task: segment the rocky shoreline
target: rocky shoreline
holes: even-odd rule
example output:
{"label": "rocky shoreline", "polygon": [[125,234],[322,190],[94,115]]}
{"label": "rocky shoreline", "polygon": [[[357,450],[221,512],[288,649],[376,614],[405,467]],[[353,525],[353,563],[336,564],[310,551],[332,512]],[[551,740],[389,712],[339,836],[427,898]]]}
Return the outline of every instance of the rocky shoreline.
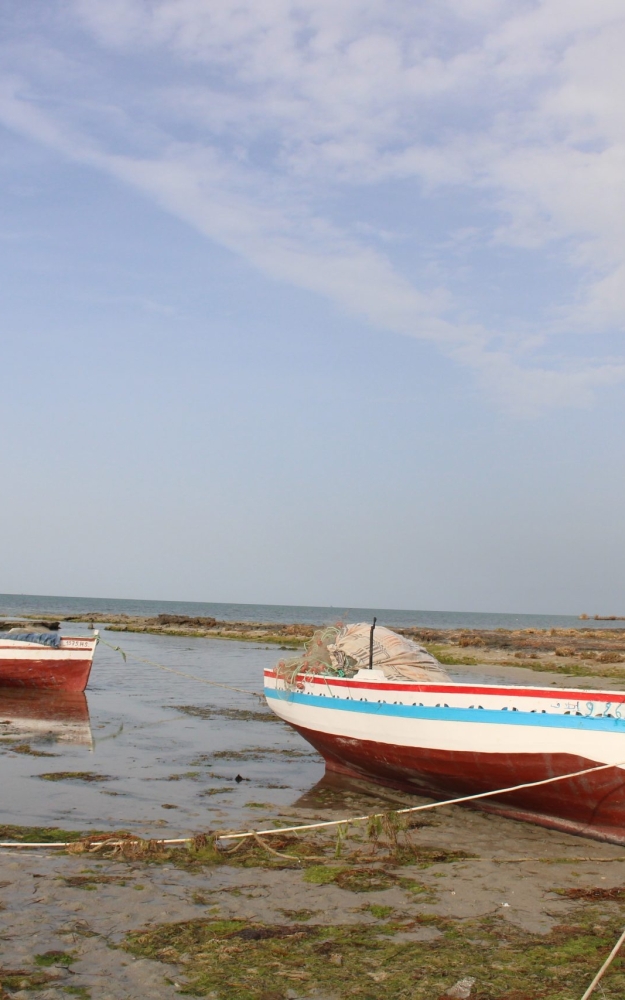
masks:
{"label": "rocky shoreline", "polygon": [[[625,628],[599,628],[588,626],[566,629],[442,629],[424,628],[416,625],[393,630],[426,646],[442,663],[447,665],[521,667],[535,671],[580,676],[625,677]],[[107,630],[173,636],[226,639],[275,644],[283,648],[298,648],[307,642],[322,624],[233,621],[221,621],[214,618],[165,614],[149,617],[96,614],[57,616],[40,614],[31,618],[49,625],[79,622],[95,626],[105,625]]]}

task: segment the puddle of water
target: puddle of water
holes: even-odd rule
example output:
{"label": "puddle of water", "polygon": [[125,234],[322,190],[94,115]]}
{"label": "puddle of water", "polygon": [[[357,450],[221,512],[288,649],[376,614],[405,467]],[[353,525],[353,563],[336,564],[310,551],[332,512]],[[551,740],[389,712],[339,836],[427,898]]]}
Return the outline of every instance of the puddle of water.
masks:
{"label": "puddle of water", "polygon": [[[127,829],[144,835],[185,834],[207,829],[257,826],[297,800],[323,776],[324,762],[295,732],[278,720],[252,692],[262,692],[263,667],[274,664],[280,656],[278,648],[230,641],[102,632],[103,638],[133,654],[202,679],[234,684],[251,695],[224,690],[123,657],[101,643],[98,647],[86,696],[61,696],[53,693],[0,690],[0,772],[2,776],[0,824],[51,825],[72,829]],[[87,630],[73,624],[63,631],[81,635]],[[60,780],[40,777],[62,773]]]}

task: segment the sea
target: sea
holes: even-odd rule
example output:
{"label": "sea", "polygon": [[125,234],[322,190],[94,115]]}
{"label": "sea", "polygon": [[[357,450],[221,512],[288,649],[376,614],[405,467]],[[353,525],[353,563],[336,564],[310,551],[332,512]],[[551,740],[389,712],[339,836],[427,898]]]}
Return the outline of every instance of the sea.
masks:
{"label": "sea", "polygon": [[[86,697],[66,700],[40,692],[19,694],[0,688],[0,840],[10,836],[10,826],[51,827],[75,830],[126,830],[142,836],[182,836],[210,830],[259,829],[287,819],[294,809],[320,816],[329,805],[353,813],[351,793],[328,788],[322,759],[304,740],[269,711],[262,695],[263,670],[282,655],[275,645],[252,642],[115,632],[102,627]],[[0,594],[0,615],[109,613],[152,616],[163,612],[227,620],[324,624],[342,621],[377,620],[387,626],[469,627],[492,628],[619,626],[620,622],[584,622],[572,616],[528,615],[159,601]],[[68,622],[61,624],[64,635],[91,635],[86,624]]]}
{"label": "sea", "polygon": [[163,613],[208,617],[226,621],[248,621],[281,623],[332,624],[338,621],[347,622],[371,621],[375,615],[380,625],[405,627],[416,626],[446,629],[450,628],[509,629],[536,628],[625,627],[625,622],[583,620],[577,615],[561,615],[438,611],[399,609],[334,607],[169,601],[6,594],[0,596],[0,615],[15,615],[45,613],[64,615],[96,613],[153,616]]}

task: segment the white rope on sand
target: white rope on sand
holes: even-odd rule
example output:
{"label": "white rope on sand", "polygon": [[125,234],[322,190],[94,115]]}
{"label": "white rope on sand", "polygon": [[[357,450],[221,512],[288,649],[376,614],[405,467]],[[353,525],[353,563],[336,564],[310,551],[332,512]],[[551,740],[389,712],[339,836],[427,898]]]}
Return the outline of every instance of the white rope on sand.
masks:
{"label": "white rope on sand", "polygon": [[[391,815],[404,815],[454,805],[550,784],[615,767],[625,767],[625,762],[594,766],[581,770],[536,781],[456,798],[428,803],[422,805],[334,820],[261,830],[217,834],[214,838],[215,842],[253,838],[345,826]],[[0,848],[32,849],[37,848],[69,848],[77,842],[32,843],[17,842],[0,842]],[[140,839],[134,840],[118,840],[88,841],[91,847],[128,845],[142,843]],[[157,840],[152,842],[159,845],[169,845],[193,843],[195,837]]]}
{"label": "white rope on sand", "polygon": [[[0,842],[0,849],[67,849],[78,846],[83,842],[80,838],[74,841],[64,842]],[[126,845],[130,846],[148,842],[137,838],[94,840],[86,837],[84,841],[91,848],[98,849],[104,847],[116,847]],[[196,838],[182,838],[153,840],[149,842],[159,845],[182,845],[190,843]]]}
{"label": "white rope on sand", "polygon": [[614,767],[625,766],[625,762],[611,764],[605,764],[558,776],[486,792],[396,810],[392,810],[339,820],[328,821],[319,823],[241,833],[223,834],[215,839],[221,840],[228,839],[241,839],[246,837],[261,836],[318,829],[366,821],[372,819],[380,818],[391,813],[397,815],[403,815],[481,799],[545,785]]}
{"label": "white rope on sand", "polygon": [[581,1000],[587,1000],[589,998],[618,953],[625,939],[625,930],[624,930],[608,957],[596,975],[583,995]]}

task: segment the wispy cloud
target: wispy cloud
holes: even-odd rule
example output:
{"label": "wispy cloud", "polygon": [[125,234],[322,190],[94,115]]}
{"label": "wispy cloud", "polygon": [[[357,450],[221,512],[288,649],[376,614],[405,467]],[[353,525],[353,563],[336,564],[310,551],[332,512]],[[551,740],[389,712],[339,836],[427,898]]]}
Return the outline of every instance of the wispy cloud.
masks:
{"label": "wispy cloud", "polygon": [[[621,224],[625,207],[625,89],[619,64],[625,41],[625,13],[617,0],[449,0],[436,5],[386,4],[379,0],[278,0],[214,4],[196,0],[72,0],[34,33],[43,58],[29,61],[19,52],[0,92],[0,117],[6,125],[70,158],[114,175],[277,280],[316,292],[382,330],[425,339],[474,372],[502,405],[527,414],[552,406],[590,405],[595,389],[625,381],[625,360],[600,351],[601,333],[622,333],[625,315],[625,238]],[[499,247],[531,254],[537,263],[557,257],[569,290],[521,315],[496,321],[455,279],[453,220],[435,241],[415,231],[414,239],[440,260],[444,281],[432,279],[433,269],[405,267],[390,217],[376,231],[367,218],[335,209],[345,201],[382,201],[394,184],[407,184],[422,203],[445,190],[481,205],[480,225],[471,231],[492,260]],[[89,39],[98,60],[83,55],[76,39]],[[592,333],[592,349],[581,355],[579,342]],[[559,353],[549,352],[550,337],[558,335]],[[567,337],[576,347],[569,354],[561,348]]]}

